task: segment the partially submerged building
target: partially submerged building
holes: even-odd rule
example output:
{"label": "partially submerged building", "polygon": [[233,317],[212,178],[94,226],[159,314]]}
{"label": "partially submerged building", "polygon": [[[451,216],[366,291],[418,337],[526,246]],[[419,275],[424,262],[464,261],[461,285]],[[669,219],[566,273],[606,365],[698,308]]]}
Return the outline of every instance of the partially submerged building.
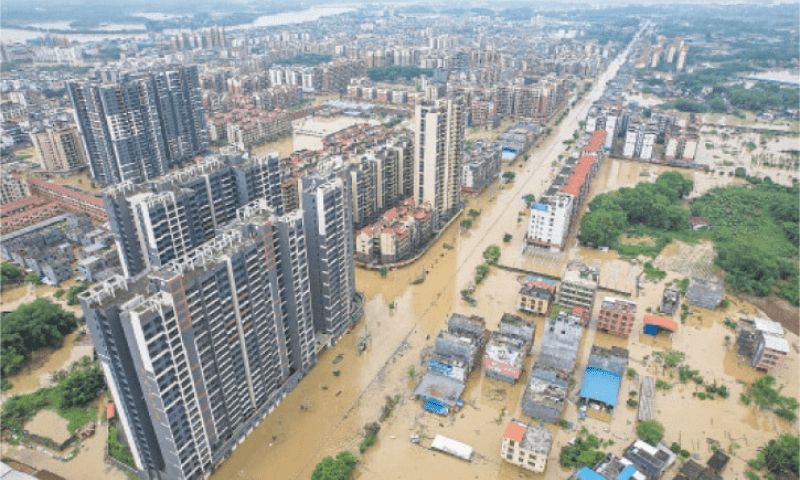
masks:
{"label": "partially submerged building", "polygon": [[611,334],[619,336],[627,337],[632,329],[636,312],[636,304],[630,301],[608,296],[603,300],[599,314],[597,328]]}
{"label": "partially submerged building", "polygon": [[789,351],[789,346],[783,328],[780,323],[761,318],[752,319],[740,319],[737,328],[737,354],[751,358],[752,367],[770,372],[772,369],[780,367]]}
{"label": "partially submerged building", "polygon": [[415,397],[425,402],[424,409],[444,415],[449,414],[449,409],[457,405],[460,397],[463,392],[467,374],[474,368],[478,361],[478,355],[486,340],[487,336],[484,318],[476,316],[466,316],[454,312],[448,321],[448,329],[440,331],[435,341],[435,351],[433,356],[428,359],[428,370],[419,383],[414,392]]}
{"label": "partially submerged building", "polygon": [[512,418],[504,433],[501,448],[501,458],[508,462],[537,473],[542,473],[545,469],[548,455],[552,447],[553,441],[553,434],[546,428],[526,423]]}
{"label": "partially submerged building", "polygon": [[623,458],[627,459],[636,467],[638,471],[644,474],[648,480],[657,480],[672,464],[677,458],[675,454],[662,443],[653,446],[641,440],[636,440],[623,454]]}
{"label": "partially submerged building", "polygon": [[542,345],[540,353],[529,377],[529,381],[522,398],[522,410],[527,416],[554,423],[560,418],[569,388],[569,380],[575,365],[583,331],[581,323],[562,313],[556,318],[547,318],[542,339]]}
{"label": "partially submerged building", "polygon": [[558,294],[557,303],[566,306],[577,306],[592,311],[595,297],[598,288],[600,272],[597,268],[591,267],[575,262],[569,262],[563,275],[561,285]]}
{"label": "partially submerged building", "polygon": [[610,412],[615,408],[618,400],[620,384],[628,364],[628,350],[617,347],[605,348],[596,345],[592,347],[581,390],[579,396],[581,401],[586,404],[598,404]]}
{"label": "partially submerged building", "polygon": [[540,315],[545,315],[549,309],[555,295],[557,284],[555,281],[536,276],[528,276],[523,283],[518,294],[518,309],[527,312]]}
{"label": "partially submerged building", "polygon": [[486,347],[483,361],[484,371],[487,376],[513,384],[518,380],[521,375],[525,359],[531,350],[535,333],[535,324],[517,316],[505,313],[501,319],[498,331],[492,332]]}
{"label": "partially submerged building", "polygon": [[722,283],[717,281],[696,277],[692,277],[689,283],[686,297],[689,304],[699,307],[711,310],[715,309],[721,301],[724,295],[724,288]]}
{"label": "partially submerged building", "polygon": [[680,303],[680,295],[678,291],[673,289],[665,289],[662,295],[662,299],[661,303],[659,307],[659,312],[668,315],[672,315],[678,310]]}
{"label": "partially submerged building", "polygon": [[643,320],[643,330],[645,334],[652,335],[654,336],[663,330],[673,333],[678,330],[678,324],[672,320],[667,318],[651,315],[644,315]]}

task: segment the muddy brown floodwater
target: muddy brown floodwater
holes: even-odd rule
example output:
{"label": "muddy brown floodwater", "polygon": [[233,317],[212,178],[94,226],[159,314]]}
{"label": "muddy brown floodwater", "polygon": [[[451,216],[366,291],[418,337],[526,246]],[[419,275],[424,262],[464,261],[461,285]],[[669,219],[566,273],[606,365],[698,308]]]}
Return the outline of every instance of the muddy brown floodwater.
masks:
{"label": "muddy brown floodwater", "polygon": [[[568,257],[602,265],[609,261],[624,262],[635,274],[637,266],[616,258],[616,254],[571,247],[565,255],[530,258],[520,253],[528,213],[517,223],[518,212],[525,210],[520,196],[529,193],[539,196],[551,172],[551,164],[600,90],[596,89],[571,111],[556,134],[532,151],[529,161],[510,167],[518,174],[514,182],[501,186],[495,184],[478,198],[469,200],[466,207],[482,211],[469,232],[460,232],[456,221],[421,259],[408,267],[388,272],[384,279],[376,272],[357,270],[357,288],[366,295],[365,318],[334,348],[322,353],[318,365],[212,476],[213,480],[244,479],[308,479],[318,461],[346,449],[357,454],[365,424],[379,419],[386,396],[399,395],[400,402],[382,426],[377,443],[361,456],[354,478],[369,479],[419,478],[452,479],[509,479],[513,478],[562,479],[571,473],[557,464],[559,449],[576,434],[547,425],[556,435],[546,474],[535,475],[498,460],[502,433],[509,418],[523,418],[519,405],[525,382],[511,385],[484,377],[478,369],[470,375],[463,397],[467,406],[456,414],[442,418],[424,411],[411,395],[423,369],[421,360],[451,313],[477,314],[486,318],[488,328],[495,328],[503,312],[513,312],[520,274],[495,268],[476,291],[477,307],[471,307],[460,299],[460,290],[474,285],[474,268],[482,262],[482,250],[493,243],[502,247],[501,264],[517,264],[560,274]],[[740,445],[725,478],[744,478],[744,461],[778,432],[797,431],[795,427],[738,401],[743,384],[760,376],[748,366],[742,365],[725,345],[727,331],[721,321],[727,316],[735,317],[736,309],[753,310],[752,306],[733,299],[728,311],[695,313],[674,336],[651,337],[638,334],[646,307],[656,308],[665,282],[684,277],[673,272],[660,284],[646,284],[638,301],[637,325],[629,338],[623,339],[586,329],[575,375],[579,386],[591,344],[623,346],[631,350],[631,365],[641,372],[676,382],[651,361],[653,351],[674,348],[687,352],[687,363],[710,379],[726,384],[732,393],[728,400],[701,401],[690,395],[695,387],[680,385],[666,392],[659,390],[655,417],[667,427],[666,442],[680,441],[705,459],[711,451],[705,438],[716,438],[726,449],[732,442]],[[588,418],[580,424],[602,438],[616,442],[608,450],[617,454],[634,438],[636,410],[622,405],[609,418]],[[410,433],[443,434],[473,446],[477,457],[470,463],[427,450],[407,441]],[[641,169],[626,162],[609,161],[602,168],[617,168],[617,172],[601,173],[625,184],[645,179]],[[776,373],[785,393],[797,395],[797,355]],[[624,378],[620,398],[639,386],[637,379]],[[357,356],[354,344],[362,335],[369,338],[369,348]],[[577,422],[575,404],[568,404],[563,415],[568,421]],[[620,265],[617,277],[609,280],[627,284],[631,276]],[[540,347],[542,318],[530,317],[539,324],[536,347]],[[512,233],[512,242],[502,243],[504,233]],[[345,358],[334,367],[332,360],[341,353]],[[597,190],[617,189],[610,181]],[[653,181],[661,169],[649,167]],[[415,379],[409,376],[410,367],[415,366]],[[608,74],[595,83],[604,86]],[[423,274],[424,283],[412,285]],[[797,336],[790,336],[790,343],[797,343]]]}

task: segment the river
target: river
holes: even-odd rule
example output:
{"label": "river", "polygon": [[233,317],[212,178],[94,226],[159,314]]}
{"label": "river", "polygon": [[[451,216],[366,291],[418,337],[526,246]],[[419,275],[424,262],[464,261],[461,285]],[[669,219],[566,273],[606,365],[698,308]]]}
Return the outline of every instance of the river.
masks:
{"label": "river", "polygon": [[[225,27],[229,31],[260,27],[265,27],[296,24],[301,23],[315,21],[323,17],[355,11],[357,8],[339,5],[321,5],[302,10],[261,16],[251,23],[247,24]],[[145,39],[149,38],[150,33],[119,33],[104,31],[99,31],[95,33],[54,33],[54,35],[67,38],[71,40],[84,43],[97,42],[107,39],[121,39],[128,38]],[[14,28],[2,26],[0,30],[2,34],[2,42],[7,43],[22,42],[47,35],[47,32]],[[70,29],[68,21],[32,25],[44,28],[55,28],[61,30]],[[109,29],[115,26],[126,29],[139,29],[145,26],[137,24],[110,24],[103,28]],[[168,30],[162,33],[169,33],[174,30]]]}

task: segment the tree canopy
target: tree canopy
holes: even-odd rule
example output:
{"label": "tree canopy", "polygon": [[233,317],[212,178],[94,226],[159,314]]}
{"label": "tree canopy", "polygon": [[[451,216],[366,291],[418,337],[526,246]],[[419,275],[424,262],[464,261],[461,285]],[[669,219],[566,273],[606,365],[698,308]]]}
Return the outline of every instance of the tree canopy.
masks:
{"label": "tree canopy", "polygon": [[693,190],[693,181],[674,171],[669,171],[661,174],[654,183],[640,183],[633,188],[623,188],[613,192],[598,195],[589,204],[590,210],[583,218],[579,237],[581,241],[602,246],[610,246],[615,244],[620,234],[631,224],[638,224],[677,231],[688,228],[689,212],[678,204],[681,199]]}
{"label": "tree canopy", "polygon": [[5,262],[1,262],[0,265],[0,285],[4,285],[21,281],[23,279],[24,273],[20,268],[13,264]]}
{"label": "tree canopy", "polygon": [[757,460],[755,462],[758,466],[765,467],[774,475],[778,475],[785,472],[792,472],[796,478],[799,474],[798,470],[800,466],[800,437],[789,434],[783,434],[777,439],[770,440],[766,446],[762,447]]}
{"label": "tree canopy", "polygon": [[5,376],[15,373],[24,361],[28,359],[31,352],[40,348],[60,346],[64,336],[74,331],[77,326],[77,322],[73,314],[65,311],[59,306],[44,299],[38,299],[31,303],[20,305],[16,310],[3,316],[3,327],[0,336],[0,368]]}
{"label": "tree canopy", "polygon": [[356,457],[350,452],[345,450],[336,455],[336,459],[329,457],[325,457],[315,468],[311,476],[311,480],[348,480],[358,461]]}
{"label": "tree canopy", "polygon": [[664,433],[664,426],[655,420],[648,420],[639,423],[636,428],[637,435],[644,441],[651,445],[655,446],[663,439]]}

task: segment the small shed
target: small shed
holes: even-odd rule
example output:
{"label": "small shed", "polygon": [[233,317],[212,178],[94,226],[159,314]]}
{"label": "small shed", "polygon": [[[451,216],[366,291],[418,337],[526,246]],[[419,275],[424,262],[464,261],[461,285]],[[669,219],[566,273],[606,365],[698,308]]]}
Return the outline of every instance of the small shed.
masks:
{"label": "small shed", "polygon": [[720,450],[718,450],[708,459],[707,466],[710,471],[716,474],[720,474],[727,464],[729,460],[729,456]]}
{"label": "small shed", "polygon": [[473,448],[468,445],[449,438],[442,435],[437,434],[431,445],[431,449],[443,452],[467,461],[471,461],[473,454]]}

